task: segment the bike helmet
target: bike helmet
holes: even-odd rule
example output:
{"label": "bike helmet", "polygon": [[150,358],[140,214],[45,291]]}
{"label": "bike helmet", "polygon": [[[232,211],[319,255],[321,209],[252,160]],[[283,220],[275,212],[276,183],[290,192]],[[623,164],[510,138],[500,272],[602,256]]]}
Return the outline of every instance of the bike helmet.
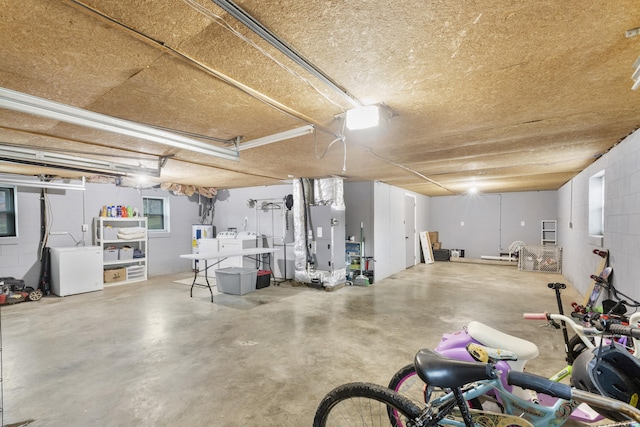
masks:
{"label": "bike helmet", "polygon": [[[575,359],[572,369],[571,385],[575,388],[609,397],[629,404],[640,409],[640,361],[632,356],[624,347],[614,344],[584,351]],[[592,408],[605,417],[615,421],[624,421],[628,419],[618,413],[596,407]]]}

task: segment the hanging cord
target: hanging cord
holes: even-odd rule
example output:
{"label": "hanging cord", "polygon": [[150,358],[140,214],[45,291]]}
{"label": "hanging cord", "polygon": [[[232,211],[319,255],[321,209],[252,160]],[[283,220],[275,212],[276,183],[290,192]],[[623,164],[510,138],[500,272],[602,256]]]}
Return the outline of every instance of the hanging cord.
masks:
{"label": "hanging cord", "polygon": [[325,156],[333,144],[339,141],[342,142],[343,148],[343,162],[342,173],[346,173],[346,164],[347,156],[346,141],[346,137],[344,132],[345,124],[346,120],[343,120],[342,129],[338,137],[331,142],[325,149],[321,155],[318,155],[317,142],[317,134],[314,129],[314,149],[316,158],[320,160]]}

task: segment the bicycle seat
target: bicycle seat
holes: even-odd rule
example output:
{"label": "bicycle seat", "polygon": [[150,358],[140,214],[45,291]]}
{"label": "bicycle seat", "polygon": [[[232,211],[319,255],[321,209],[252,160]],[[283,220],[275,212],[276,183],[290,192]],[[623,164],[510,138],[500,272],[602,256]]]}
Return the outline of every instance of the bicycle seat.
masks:
{"label": "bicycle seat", "polygon": [[466,384],[481,380],[493,379],[497,378],[497,374],[492,365],[478,362],[470,362],[451,359],[442,356],[429,349],[422,349],[415,356],[414,362],[418,376],[428,385],[433,386],[447,388],[458,388]]}
{"label": "bicycle seat", "polygon": [[[523,365],[527,361],[536,358],[539,354],[539,350],[536,344],[531,342],[505,333],[497,330],[489,326],[477,321],[470,321],[467,327],[468,334],[477,341],[486,346],[507,350],[515,353],[518,359]],[[514,369],[523,370],[517,368],[510,362]]]}

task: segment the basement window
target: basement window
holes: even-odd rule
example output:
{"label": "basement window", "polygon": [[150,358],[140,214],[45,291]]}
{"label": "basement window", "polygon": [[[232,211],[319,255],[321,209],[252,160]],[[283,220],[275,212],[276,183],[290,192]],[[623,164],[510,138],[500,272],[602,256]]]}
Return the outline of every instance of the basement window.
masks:
{"label": "basement window", "polygon": [[157,197],[143,196],[143,214],[148,220],[148,230],[152,233],[167,233],[170,231],[169,226],[170,222],[169,209],[169,201],[167,197]]}
{"label": "basement window", "polygon": [[589,179],[589,238],[591,242],[602,247],[604,234],[604,222],[605,180],[605,175],[604,171],[600,171]]}
{"label": "basement window", "polygon": [[0,238],[14,238],[18,236],[18,223],[16,193],[16,187],[0,187]]}

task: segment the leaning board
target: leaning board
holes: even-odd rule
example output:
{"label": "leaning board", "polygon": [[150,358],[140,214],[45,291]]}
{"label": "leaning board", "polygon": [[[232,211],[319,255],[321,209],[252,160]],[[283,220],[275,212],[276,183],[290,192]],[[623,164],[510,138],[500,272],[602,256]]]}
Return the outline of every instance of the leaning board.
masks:
{"label": "leaning board", "polygon": [[419,233],[423,254],[424,260],[425,258],[425,263],[429,264],[434,262],[433,252],[432,251],[432,247],[429,236],[428,231],[424,231]]}

